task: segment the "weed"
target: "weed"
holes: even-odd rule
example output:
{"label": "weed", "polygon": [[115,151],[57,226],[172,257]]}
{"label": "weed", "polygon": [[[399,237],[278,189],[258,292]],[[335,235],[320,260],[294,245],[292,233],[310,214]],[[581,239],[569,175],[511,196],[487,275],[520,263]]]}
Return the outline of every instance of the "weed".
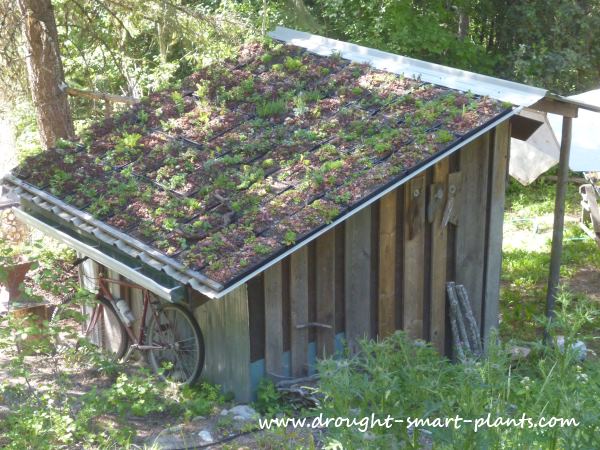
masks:
{"label": "weed", "polygon": [[280,413],[291,413],[291,408],[289,404],[285,402],[281,394],[277,389],[275,385],[272,381],[265,378],[260,381],[257,391],[257,399],[254,405],[255,409],[262,415],[269,417],[272,417]]}

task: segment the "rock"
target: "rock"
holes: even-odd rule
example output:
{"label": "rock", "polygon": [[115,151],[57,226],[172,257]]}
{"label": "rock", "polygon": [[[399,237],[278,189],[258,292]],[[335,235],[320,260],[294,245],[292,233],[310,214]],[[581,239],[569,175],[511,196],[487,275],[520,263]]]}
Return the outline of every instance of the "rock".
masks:
{"label": "rock", "polygon": [[237,405],[229,410],[227,414],[233,416],[233,420],[245,421],[249,421],[257,419],[259,415],[253,408],[247,405]]}
{"label": "rock", "polygon": [[8,407],[0,405],[0,419],[5,419],[11,412],[11,411]]}
{"label": "rock", "polygon": [[221,416],[225,416],[229,414],[227,413],[230,412],[226,409],[222,409],[224,410],[221,410],[220,414]]}
{"label": "rock", "polygon": [[210,431],[206,430],[200,430],[202,431],[198,432],[198,436],[206,443],[213,443],[214,441],[214,439]]}
{"label": "rock", "polygon": [[527,347],[521,346],[514,346],[510,348],[509,352],[511,356],[511,360],[515,361],[516,360],[520,360],[527,359],[527,358],[531,352],[531,349]]}
{"label": "rock", "polygon": [[179,433],[183,429],[185,425],[183,424],[179,424],[168,428],[163,431],[168,434]]}
{"label": "rock", "polygon": [[[570,345],[578,361],[585,361],[587,354],[587,348],[584,342],[580,341],[577,341]],[[557,336],[556,340],[556,344],[559,351],[564,352],[565,348],[565,336]]]}

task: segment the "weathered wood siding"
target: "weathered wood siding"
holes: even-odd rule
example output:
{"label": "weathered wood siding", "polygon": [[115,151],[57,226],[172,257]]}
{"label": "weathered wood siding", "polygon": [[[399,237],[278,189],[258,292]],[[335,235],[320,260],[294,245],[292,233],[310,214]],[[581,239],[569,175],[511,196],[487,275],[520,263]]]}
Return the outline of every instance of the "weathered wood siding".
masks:
{"label": "weathered wood siding", "polygon": [[239,401],[247,401],[251,400],[250,381],[250,339],[248,309],[248,294],[246,285],[242,285],[234,291],[220,299],[208,301],[194,308],[194,314],[203,334],[205,345],[205,363],[202,377],[214,383],[221,385],[225,391],[233,392]]}
{"label": "weathered wood siding", "polygon": [[[442,355],[447,353],[450,341],[445,289],[445,283],[450,280],[465,284],[470,295],[475,315],[486,338],[491,327],[497,326],[503,210],[510,130],[506,122],[388,194],[374,204],[364,209],[316,240],[312,247],[300,250],[260,275],[265,284],[256,300],[251,302],[249,315],[264,314],[264,330],[251,329],[252,361],[265,360],[265,372],[274,377],[305,375],[317,357],[332,355],[336,350],[336,337],[343,336],[350,347],[354,349],[359,338],[384,338],[398,329],[404,329],[410,337],[429,340]],[[315,325],[307,329],[296,327],[314,321]]]}

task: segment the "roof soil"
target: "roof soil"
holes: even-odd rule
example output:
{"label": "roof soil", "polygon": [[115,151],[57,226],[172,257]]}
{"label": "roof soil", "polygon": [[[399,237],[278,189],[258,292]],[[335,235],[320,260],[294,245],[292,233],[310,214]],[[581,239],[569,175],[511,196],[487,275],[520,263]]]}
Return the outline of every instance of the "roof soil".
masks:
{"label": "roof soil", "polygon": [[239,50],[239,58],[205,68],[184,80],[181,89],[156,92],[116,118],[95,124],[77,145],[69,143],[27,159],[12,174],[151,246],[217,282],[228,285],[365,200],[369,196],[400,179],[436,155],[482,127],[511,107],[491,99],[438,86],[349,62],[335,54],[324,58],[294,46],[273,41],[249,44]]}

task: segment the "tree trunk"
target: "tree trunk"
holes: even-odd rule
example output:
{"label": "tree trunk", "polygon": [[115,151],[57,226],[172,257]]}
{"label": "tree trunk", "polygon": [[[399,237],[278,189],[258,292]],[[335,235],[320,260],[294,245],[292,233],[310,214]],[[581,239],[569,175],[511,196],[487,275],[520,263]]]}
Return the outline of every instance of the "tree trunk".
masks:
{"label": "tree trunk", "polygon": [[52,5],[50,0],[18,0],[23,20],[22,27],[27,53],[26,57],[30,89],[35,109],[42,147],[47,148],[54,146],[58,138],[72,139],[74,135],[73,124],[65,88],[64,75],[59,49],[57,29]]}
{"label": "tree trunk", "polygon": [[459,39],[464,40],[466,37],[468,33],[469,29],[469,17],[465,12],[461,11],[460,10],[459,15],[458,32],[457,34]]}

